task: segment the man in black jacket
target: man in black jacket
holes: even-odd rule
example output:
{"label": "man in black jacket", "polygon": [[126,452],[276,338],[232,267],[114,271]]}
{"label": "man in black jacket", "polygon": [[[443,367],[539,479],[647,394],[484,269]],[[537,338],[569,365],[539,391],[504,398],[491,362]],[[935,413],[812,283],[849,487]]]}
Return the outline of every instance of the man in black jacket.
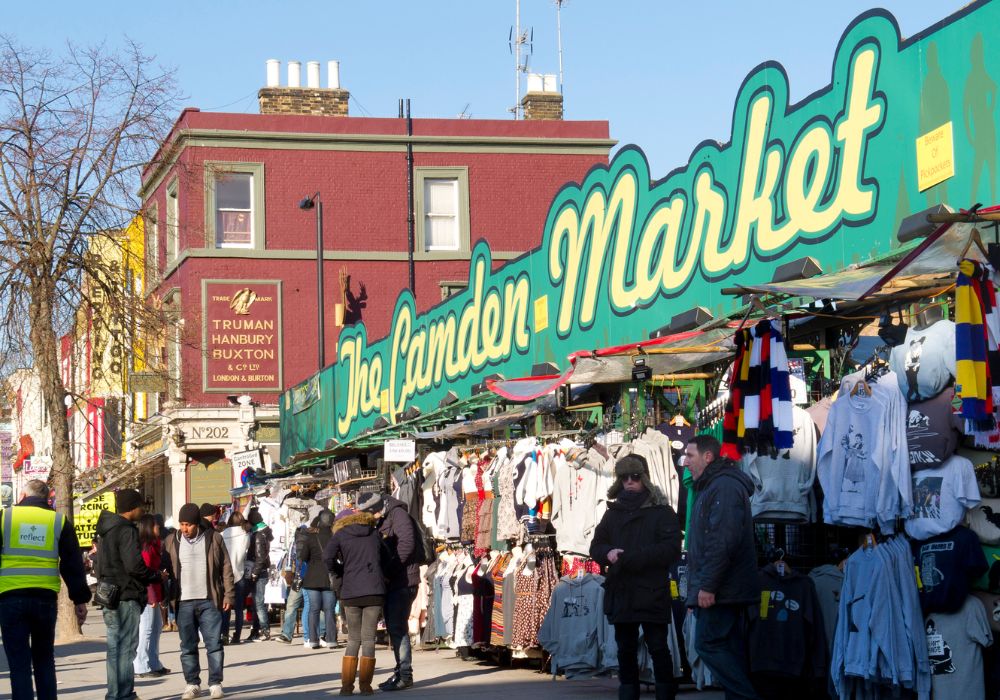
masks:
{"label": "man in black jacket", "polygon": [[688,535],[688,607],[696,609],[695,650],[710,670],[716,682],[725,689],[727,699],[754,699],[758,698],[750,681],[746,648],[750,606],[759,602],[760,597],[750,500],[753,490],[752,482],[731,460],[720,457],[721,444],[714,437],[699,434],[686,445],[687,466],[693,476],[696,495]]}
{"label": "man in black jacket", "polygon": [[411,608],[416,596],[420,579],[420,556],[422,552],[422,543],[418,542],[414,522],[408,513],[405,503],[390,496],[383,496],[379,501],[374,512],[382,511],[379,530],[391,556],[390,566],[385,573],[388,580],[384,610],[385,623],[393,650],[396,664],[392,676],[378,685],[384,691],[402,690],[413,686],[412,654],[408,623]]}
{"label": "man in black jacket", "polygon": [[136,523],[144,513],[144,502],[140,493],[133,489],[123,489],[116,493],[116,515],[106,510],[100,514],[95,532],[100,538],[98,548],[98,578],[116,583],[121,589],[121,600],[116,610],[104,609],[103,616],[107,630],[107,690],[105,700],[130,700],[135,696],[133,662],[137,652],[140,613],[146,604],[146,585],[162,578],[161,573],[148,568],[143,560]]}
{"label": "man in black jacket", "polygon": [[[6,509],[0,522],[0,630],[10,673],[11,696],[13,700],[31,700],[37,694],[39,700],[55,699],[57,692],[54,647],[59,579],[64,580],[69,597],[77,606],[77,616],[92,597],[86,580],[77,537],[72,522],[53,512],[48,502],[49,488],[44,481],[30,480],[23,486],[20,503]],[[34,574],[23,574],[23,567],[40,568]],[[36,681],[33,691],[32,675]]]}
{"label": "man in black jacket", "polygon": [[249,575],[257,621],[259,625],[259,632],[253,631],[246,641],[250,642],[270,640],[268,608],[265,598],[270,566],[270,545],[274,535],[264,521],[257,508],[251,508],[248,512],[247,519],[252,529],[248,548],[247,559],[252,565]]}
{"label": "man in black jacket", "polygon": [[681,546],[680,528],[676,515],[661,492],[650,482],[647,461],[641,455],[627,455],[617,461],[615,467],[616,479],[608,492],[608,509],[595,530],[590,550],[591,557],[606,571],[604,611],[614,628],[618,652],[619,700],[637,700],[640,696],[638,654],[640,625],[653,665],[656,700],[674,700],[676,689],[668,638],[672,609],[668,583],[670,567],[680,558]]}

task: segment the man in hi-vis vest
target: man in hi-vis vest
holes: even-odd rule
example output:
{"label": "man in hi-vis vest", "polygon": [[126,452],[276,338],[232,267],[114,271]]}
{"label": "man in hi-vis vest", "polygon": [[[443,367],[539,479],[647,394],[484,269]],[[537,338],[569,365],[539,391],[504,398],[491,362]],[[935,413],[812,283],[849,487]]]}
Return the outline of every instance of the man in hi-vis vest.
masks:
{"label": "man in hi-vis vest", "polygon": [[87,585],[80,548],[73,524],[48,505],[49,488],[44,481],[32,480],[25,484],[18,504],[3,510],[0,519],[0,631],[9,668],[12,700],[53,700],[57,697],[54,648],[58,593],[62,576],[70,598],[79,608],[91,600],[91,593]]}

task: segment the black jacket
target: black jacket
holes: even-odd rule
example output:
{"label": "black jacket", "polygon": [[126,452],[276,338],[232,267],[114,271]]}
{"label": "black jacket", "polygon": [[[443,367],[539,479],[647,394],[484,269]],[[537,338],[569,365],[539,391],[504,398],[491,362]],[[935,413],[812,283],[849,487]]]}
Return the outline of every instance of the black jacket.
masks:
{"label": "black jacket", "polygon": [[420,565],[417,561],[422,554],[423,543],[417,541],[415,523],[409,515],[405,502],[388,496],[385,499],[385,510],[380,523],[379,532],[387,545],[390,557],[385,573],[388,579],[388,590],[395,590],[412,586],[418,586],[420,582]]}
{"label": "black jacket", "polygon": [[340,598],[349,604],[350,599],[370,596],[385,596],[386,583],[383,573],[383,564],[387,556],[387,549],[376,529],[376,520],[371,513],[361,512],[342,518],[334,524],[332,536],[325,547],[324,558],[329,570],[342,579]]}
{"label": "black jacket", "polygon": [[260,530],[255,530],[251,532],[248,548],[247,559],[253,562],[253,566],[250,573],[251,580],[255,581],[262,577],[267,577],[270,564],[270,544],[273,539],[273,534],[268,526]]}
{"label": "black jacket", "polygon": [[[91,599],[91,593],[86,581],[86,576],[79,543],[71,518],[65,518],[58,542],[59,572],[66,586],[70,598],[75,604],[88,603]],[[0,594],[0,598],[14,595],[45,598],[55,601],[57,597],[56,592],[46,589],[30,588],[32,589],[16,589]],[[27,497],[17,504],[19,506],[36,507],[52,510],[45,498]],[[2,551],[0,551],[0,560],[2,560]],[[0,547],[2,547],[2,539],[0,539]]]}
{"label": "black jacket", "polygon": [[118,584],[122,589],[121,600],[134,600],[145,606],[147,600],[146,585],[161,580],[160,573],[147,567],[141,555],[138,531],[136,525],[118,514],[102,510],[96,526],[96,535],[101,538],[98,545],[98,564],[99,578],[112,581]]}
{"label": "black jacket", "polygon": [[330,582],[329,569],[324,559],[325,548],[332,536],[332,529],[320,528],[311,528],[300,535],[299,544],[297,548],[299,561],[306,564],[306,570],[302,580],[302,588],[318,590],[325,590],[330,588]]}
{"label": "black jacket", "polygon": [[688,591],[687,604],[696,608],[699,590],[715,594],[717,604],[749,604],[759,602],[760,596],[750,499],[754,489],[751,479],[739,470],[731,460],[721,459],[709,466],[694,484],[696,498],[691,510],[690,531],[688,535]]}
{"label": "black jacket", "polygon": [[[607,511],[595,531],[589,553],[606,571],[604,607],[608,619],[612,624],[646,622],[667,624],[670,620],[672,612],[668,579],[671,565],[679,559],[681,551],[680,527],[675,513],[669,506],[660,504],[655,496],[650,496],[640,507],[630,507],[618,500],[609,502]],[[615,548],[623,550],[615,564],[609,564],[608,553]]]}

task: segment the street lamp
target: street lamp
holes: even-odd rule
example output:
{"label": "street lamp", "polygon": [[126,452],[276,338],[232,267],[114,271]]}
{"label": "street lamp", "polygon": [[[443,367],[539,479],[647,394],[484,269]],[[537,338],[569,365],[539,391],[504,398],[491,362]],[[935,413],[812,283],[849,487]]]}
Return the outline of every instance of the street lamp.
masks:
{"label": "street lamp", "polygon": [[316,212],[316,240],[318,307],[318,367],[320,371],[324,368],[325,356],[324,335],[325,337],[324,320],[325,313],[324,304],[323,242],[323,204],[320,197],[320,193],[316,192],[313,196],[303,198],[299,203],[299,208],[305,211],[315,208]]}

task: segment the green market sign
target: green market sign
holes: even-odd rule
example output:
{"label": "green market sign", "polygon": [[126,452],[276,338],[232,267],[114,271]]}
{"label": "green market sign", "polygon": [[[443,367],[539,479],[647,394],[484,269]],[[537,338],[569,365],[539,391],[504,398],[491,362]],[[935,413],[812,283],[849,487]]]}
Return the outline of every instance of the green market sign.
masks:
{"label": "green market sign", "polygon": [[[594,167],[581,184],[567,184],[552,201],[539,247],[493,272],[490,248],[481,241],[472,252],[468,289],[420,315],[408,290],[398,296],[389,337],[370,343],[363,325],[345,329],[340,338],[338,362],[307,382],[321,385],[324,400],[302,409],[293,405],[294,389],[282,398],[282,456],[323,445],[327,438],[349,439],[383,415],[391,418],[413,405],[428,411],[451,389],[462,395],[491,372],[511,377],[526,375],[537,361],[559,361],[575,350],[639,341],[679,312],[698,304],[723,314],[734,304],[720,293],[721,283],[769,281],[776,264],[810,254],[829,272],[892,250],[901,218],[941,201],[956,207],[997,203],[996,79],[1000,77],[1000,53],[981,29],[1000,26],[1000,1],[976,3],[919,35],[902,42],[894,18],[878,10],[863,15],[846,30],[835,55],[831,85],[790,106],[787,75],[779,64],[765,63],[746,78],[735,102],[730,143],[704,142],[695,149],[688,164],[653,182],[644,153],[633,145],[620,150],[609,165]],[[932,133],[933,148],[921,148],[920,138]]]}

